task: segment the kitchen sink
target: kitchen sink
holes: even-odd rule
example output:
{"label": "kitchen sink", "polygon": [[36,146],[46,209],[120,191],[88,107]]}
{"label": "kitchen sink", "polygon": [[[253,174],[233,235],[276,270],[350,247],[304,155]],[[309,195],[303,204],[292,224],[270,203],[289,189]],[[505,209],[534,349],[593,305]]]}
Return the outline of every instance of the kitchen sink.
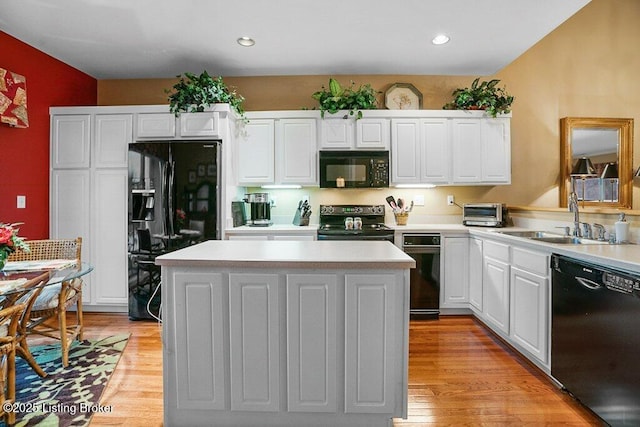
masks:
{"label": "kitchen sink", "polygon": [[571,236],[567,236],[555,233],[543,231],[500,231],[500,233],[516,237],[520,237],[543,242],[557,244],[608,244],[608,242],[604,241],[588,239]]}
{"label": "kitchen sink", "polygon": [[509,235],[511,236],[528,238],[532,239],[551,238],[564,237],[560,234],[543,231],[500,231],[501,234]]}

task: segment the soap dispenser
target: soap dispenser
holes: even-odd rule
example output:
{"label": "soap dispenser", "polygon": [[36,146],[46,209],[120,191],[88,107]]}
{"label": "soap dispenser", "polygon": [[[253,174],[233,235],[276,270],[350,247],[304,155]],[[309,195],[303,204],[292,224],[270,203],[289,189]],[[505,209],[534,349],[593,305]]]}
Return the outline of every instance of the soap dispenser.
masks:
{"label": "soap dispenser", "polygon": [[628,241],[629,231],[629,224],[625,218],[625,213],[620,213],[618,221],[615,223],[616,243],[623,243]]}

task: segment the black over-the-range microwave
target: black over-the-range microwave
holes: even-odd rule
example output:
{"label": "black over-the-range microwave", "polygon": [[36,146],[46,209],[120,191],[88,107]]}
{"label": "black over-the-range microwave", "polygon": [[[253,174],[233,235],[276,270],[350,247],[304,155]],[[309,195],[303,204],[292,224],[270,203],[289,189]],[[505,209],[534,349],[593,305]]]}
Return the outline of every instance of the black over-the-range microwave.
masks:
{"label": "black over-the-range microwave", "polygon": [[332,151],[322,150],[319,153],[320,179],[320,188],[372,188],[389,187],[389,151]]}

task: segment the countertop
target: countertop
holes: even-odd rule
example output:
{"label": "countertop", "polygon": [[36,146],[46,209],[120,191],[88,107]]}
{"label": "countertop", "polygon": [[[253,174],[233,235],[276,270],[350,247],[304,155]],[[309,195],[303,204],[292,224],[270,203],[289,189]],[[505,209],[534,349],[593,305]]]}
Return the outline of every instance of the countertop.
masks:
{"label": "countertop", "polygon": [[415,267],[415,261],[390,242],[382,241],[255,241],[211,240],[157,257],[156,264],[164,266],[247,268],[276,268],[363,269],[406,269]]}

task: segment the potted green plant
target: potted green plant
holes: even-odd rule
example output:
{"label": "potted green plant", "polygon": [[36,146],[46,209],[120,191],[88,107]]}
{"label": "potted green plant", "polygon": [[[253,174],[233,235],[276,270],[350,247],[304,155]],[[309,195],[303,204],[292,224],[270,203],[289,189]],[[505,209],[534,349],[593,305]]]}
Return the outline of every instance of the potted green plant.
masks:
{"label": "potted green plant", "polygon": [[169,102],[170,111],[177,116],[181,112],[202,112],[208,107],[217,103],[228,103],[235,112],[242,117],[244,116],[244,109],[243,107],[244,97],[237,93],[235,89],[230,89],[224,82],[221,76],[215,77],[210,76],[206,70],[199,75],[187,72],[182,75],[178,75],[179,81],[172,88],[172,90],[167,90]]}
{"label": "potted green plant", "polygon": [[376,96],[379,92],[374,90],[370,84],[361,85],[358,89],[354,89],[355,84],[352,80],[349,87],[342,87],[337,80],[330,78],[328,89],[323,85],[321,90],[314,93],[311,97],[319,102],[319,108],[321,112],[321,117],[324,117],[325,111],[334,114],[341,110],[348,110],[350,116],[356,115],[356,119],[362,118],[362,110],[373,109],[377,108],[377,100]]}
{"label": "potted green plant", "polygon": [[485,110],[490,116],[495,117],[499,114],[505,113],[509,113],[511,105],[515,98],[508,94],[505,89],[497,86],[500,80],[496,79],[480,82],[480,78],[476,78],[469,87],[455,89],[452,93],[453,100],[443,106],[443,109],[480,110]]}

